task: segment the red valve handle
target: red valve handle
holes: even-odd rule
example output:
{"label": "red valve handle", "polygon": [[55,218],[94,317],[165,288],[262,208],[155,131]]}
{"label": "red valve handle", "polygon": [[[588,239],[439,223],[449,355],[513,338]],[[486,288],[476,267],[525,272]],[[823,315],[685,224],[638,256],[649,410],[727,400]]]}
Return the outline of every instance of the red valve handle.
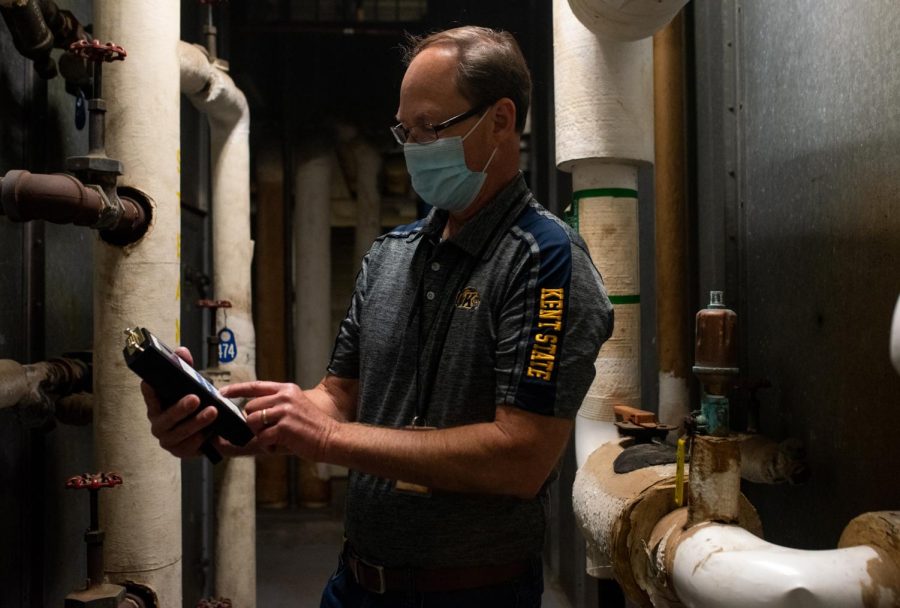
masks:
{"label": "red valve handle", "polygon": [[127,54],[124,48],[111,42],[104,44],[95,39],[89,42],[85,40],[80,40],[72,43],[69,48],[70,52],[76,55],[95,62],[105,62],[120,61],[124,60]]}
{"label": "red valve handle", "polygon": [[201,308],[208,308],[212,309],[225,308],[231,308],[232,306],[231,301],[225,300],[219,300],[201,299],[196,302],[196,305]]}
{"label": "red valve handle", "polygon": [[101,488],[117,486],[123,484],[123,478],[117,473],[110,472],[106,473],[86,473],[69,478],[66,483],[66,489],[81,489],[98,490]]}

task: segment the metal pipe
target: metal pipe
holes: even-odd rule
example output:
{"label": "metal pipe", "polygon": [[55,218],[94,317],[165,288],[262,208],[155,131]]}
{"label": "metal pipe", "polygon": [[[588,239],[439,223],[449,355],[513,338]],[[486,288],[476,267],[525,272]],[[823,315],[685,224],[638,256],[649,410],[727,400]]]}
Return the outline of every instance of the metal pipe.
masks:
{"label": "metal pipe", "polygon": [[809,479],[810,473],[803,444],[798,439],[788,439],[780,443],[761,435],[750,435],[738,434],[737,439],[740,451],[740,469],[742,478],[755,483],[776,484],[787,482],[793,484],[803,483]]}
{"label": "metal pipe", "polygon": [[728,523],[736,522],[739,518],[740,478],[740,451],[737,440],[731,438],[707,436],[695,436],[692,443],[691,454],[690,479],[688,488],[689,504],[689,514],[688,525],[695,525],[702,522],[713,521]]}
{"label": "metal pipe", "polygon": [[80,360],[67,358],[59,358],[32,364],[24,365],[12,360],[0,360],[0,409],[18,405],[26,407],[51,408],[54,402],[62,397],[90,389],[91,370],[88,364]]}
{"label": "metal pipe", "polygon": [[71,11],[60,9],[53,0],[38,0],[44,20],[54,35],[54,44],[56,48],[68,49],[71,44],[79,40],[87,40],[91,38]]}
{"label": "metal pipe", "polygon": [[54,46],[54,37],[44,18],[37,0],[19,0],[0,4],[0,11],[12,35],[14,45],[20,54],[33,61],[35,69],[42,78],[49,79],[57,75],[56,65],[50,54]]}
{"label": "metal pipe", "polygon": [[657,314],[656,332],[659,363],[659,418],[662,423],[680,427],[690,412],[689,380],[690,372],[690,337],[688,307],[688,279],[687,248],[688,236],[686,174],[685,74],[684,57],[684,14],[680,12],[669,24],[655,34],[653,40],[653,64],[655,167],[656,308]]}
{"label": "metal pipe", "polygon": [[71,224],[90,227],[100,230],[104,239],[116,244],[124,244],[136,241],[145,233],[150,222],[149,205],[139,203],[140,196],[115,196],[112,201],[100,186],[83,185],[76,177],[65,174],[35,174],[22,170],[13,170],[0,180],[0,201],[3,211],[12,221],[23,222],[41,219],[59,224]]}

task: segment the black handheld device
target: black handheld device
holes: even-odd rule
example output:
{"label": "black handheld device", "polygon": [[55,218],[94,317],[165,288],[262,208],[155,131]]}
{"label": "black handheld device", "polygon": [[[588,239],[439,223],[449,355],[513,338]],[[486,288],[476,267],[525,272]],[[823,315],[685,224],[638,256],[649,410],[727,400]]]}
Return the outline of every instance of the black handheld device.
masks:
{"label": "black handheld device", "polygon": [[233,402],[222,396],[216,388],[196,370],[177,355],[148,330],[141,327],[125,329],[126,343],[123,352],[127,366],[152,387],[157,394],[164,409],[169,407],[186,395],[193,394],[199,396],[200,404],[192,416],[211,404],[216,407],[218,414],[215,420],[206,430],[206,438],[201,449],[211,462],[218,463],[222,457],[212,444],[211,439],[218,435],[235,445],[242,446],[249,442],[254,436],[246,421],[245,415]]}

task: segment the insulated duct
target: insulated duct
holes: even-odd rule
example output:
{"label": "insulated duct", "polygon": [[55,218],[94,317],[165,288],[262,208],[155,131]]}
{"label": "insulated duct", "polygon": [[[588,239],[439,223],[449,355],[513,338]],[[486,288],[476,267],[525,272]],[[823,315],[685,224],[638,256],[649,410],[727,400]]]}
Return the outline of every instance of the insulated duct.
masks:
{"label": "insulated duct", "polygon": [[161,449],[149,431],[144,404],[135,375],[126,367],[122,354],[124,328],[138,325],[147,326],[165,343],[179,343],[180,212],[178,199],[180,187],[179,162],[179,67],[177,53],[181,2],[166,0],[150,3],[94,0],[94,36],[128,48],[128,63],[110,65],[104,72],[103,95],[108,104],[106,147],[111,156],[121,160],[125,169],[120,184],[141,189],[154,207],[153,222],[143,240],[121,249],[98,240],[95,246],[94,303],[94,433],[97,470],[117,470],[127,481],[122,487],[101,496],[101,527],[107,532],[104,547],[106,572],[112,583],[133,581],[154,590],[160,607],[182,606],[181,474],[180,461]]}
{"label": "insulated duct", "polygon": [[875,512],[863,514],[850,522],[843,532],[837,549],[816,551],[792,549],[768,543],[749,531],[739,527],[709,522],[685,529],[686,511],[680,508],[659,521],[644,549],[651,557],[650,571],[658,573],[647,588],[656,605],[676,605],[689,607],[750,608],[773,606],[806,606],[820,608],[852,608],[897,606],[900,601],[900,566],[898,548],[900,529],[897,512]]}
{"label": "insulated duct", "polygon": [[559,169],[572,173],[573,189],[572,220],[587,243],[594,261],[602,275],[615,310],[614,333],[602,350],[596,364],[597,376],[581,408],[576,423],[576,448],[582,464],[588,454],[614,434],[614,404],[641,407],[640,380],[640,309],[637,186],[637,166],[653,161],[652,44],[650,40],[623,42],[603,40],[584,26],[573,14],[566,0],[554,0],[554,54],[556,129],[556,158]]}
{"label": "insulated duct", "polygon": [[632,41],[650,37],[669,22],[689,0],[569,0],[569,4],[574,15],[589,29],[603,38],[613,40]]}
{"label": "insulated duct", "polygon": [[[235,343],[234,360],[223,364],[220,369],[228,374],[228,382],[255,381],[255,337],[251,307],[251,278],[253,243],[250,237],[250,197],[249,108],[245,97],[226,73],[210,60],[204,48],[179,41],[178,49],[181,71],[181,90],[198,110],[206,114],[210,127],[212,190],[213,289],[216,299],[231,301],[231,307],[218,309],[217,328],[228,328]],[[218,470],[216,555],[216,595],[230,598],[235,605],[253,608],[256,599],[255,520],[255,464],[252,458],[231,458],[223,461]]]}

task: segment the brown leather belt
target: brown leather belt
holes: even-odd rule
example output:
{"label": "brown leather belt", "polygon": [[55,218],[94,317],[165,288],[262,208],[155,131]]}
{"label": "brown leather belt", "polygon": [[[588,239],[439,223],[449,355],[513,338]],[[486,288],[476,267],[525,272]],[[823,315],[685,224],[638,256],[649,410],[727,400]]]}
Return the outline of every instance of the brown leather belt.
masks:
{"label": "brown leather belt", "polygon": [[354,553],[349,544],[345,544],[342,558],[358,584],[370,592],[380,594],[391,591],[442,592],[486,587],[511,581],[526,572],[529,566],[529,560],[497,565],[436,569],[401,569],[389,568],[369,563]]}

